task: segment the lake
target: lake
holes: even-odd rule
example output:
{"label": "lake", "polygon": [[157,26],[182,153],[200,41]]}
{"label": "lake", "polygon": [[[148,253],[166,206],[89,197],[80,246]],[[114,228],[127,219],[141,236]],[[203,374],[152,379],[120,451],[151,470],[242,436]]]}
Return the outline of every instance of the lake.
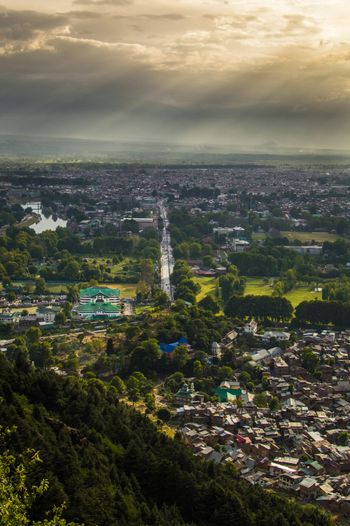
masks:
{"label": "lake", "polygon": [[29,202],[22,205],[24,209],[28,208],[32,208],[33,212],[40,216],[40,220],[36,223],[29,226],[38,234],[39,234],[47,230],[55,231],[59,227],[66,227],[67,221],[63,219],[56,216],[50,215],[46,217],[43,213],[41,202],[35,201],[37,202]]}

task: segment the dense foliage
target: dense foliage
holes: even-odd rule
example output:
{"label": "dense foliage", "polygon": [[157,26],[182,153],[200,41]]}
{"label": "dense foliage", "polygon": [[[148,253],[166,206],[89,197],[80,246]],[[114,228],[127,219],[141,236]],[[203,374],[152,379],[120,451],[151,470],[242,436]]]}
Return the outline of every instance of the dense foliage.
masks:
{"label": "dense foliage", "polygon": [[98,525],[150,525],[161,526],[237,524],[244,526],[316,525],[326,526],[332,523],[329,517],[312,506],[303,506],[261,488],[249,486],[235,476],[235,472],[228,466],[214,466],[198,459],[177,439],[173,440],[158,431],[148,418],[119,402],[117,388],[94,379],[87,381],[75,378],[62,379],[50,372],[32,369],[26,361],[19,360],[16,368],[0,355],[0,418],[4,425],[17,427],[11,441],[11,447],[18,453],[29,447],[39,450],[44,463],[33,466],[29,476],[30,484],[48,478],[49,488],[31,508],[31,518],[39,521],[47,510],[65,501],[67,505],[64,515],[71,520],[82,522],[87,526]]}

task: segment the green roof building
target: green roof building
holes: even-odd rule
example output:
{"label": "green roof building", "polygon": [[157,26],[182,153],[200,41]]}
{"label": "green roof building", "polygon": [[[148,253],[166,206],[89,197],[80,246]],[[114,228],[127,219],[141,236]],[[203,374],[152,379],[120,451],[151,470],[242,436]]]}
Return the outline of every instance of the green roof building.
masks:
{"label": "green roof building", "polygon": [[114,289],[106,287],[91,287],[80,290],[80,303],[99,302],[120,303],[120,292],[118,289]]}
{"label": "green roof building", "polygon": [[234,401],[238,397],[242,395],[242,391],[239,387],[239,389],[235,389],[225,388],[218,387],[213,390],[216,395],[219,399],[220,402]]}
{"label": "green roof building", "polygon": [[99,319],[104,319],[115,318],[121,315],[120,290],[106,287],[89,287],[80,290],[80,305],[74,309],[77,316],[88,320]]}
{"label": "green roof building", "polygon": [[98,302],[94,303],[92,302],[79,305],[76,311],[80,317],[87,319],[102,319],[115,318],[121,315],[121,305],[114,305],[108,302]]}

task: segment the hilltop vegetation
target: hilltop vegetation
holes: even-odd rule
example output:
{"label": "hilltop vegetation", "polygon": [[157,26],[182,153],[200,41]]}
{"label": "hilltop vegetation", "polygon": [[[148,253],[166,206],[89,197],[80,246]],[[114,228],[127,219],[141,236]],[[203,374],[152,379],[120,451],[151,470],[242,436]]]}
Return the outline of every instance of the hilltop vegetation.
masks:
{"label": "hilltop vegetation", "polygon": [[46,511],[65,502],[67,507],[63,514],[67,519],[90,526],[96,525],[111,526],[150,525],[161,526],[239,524],[244,526],[331,525],[332,521],[325,513],[312,506],[302,506],[285,498],[257,487],[253,487],[238,479],[232,467],[209,464],[196,458],[177,438],[173,440],[162,434],[150,420],[119,401],[116,388],[94,379],[86,381],[71,377],[64,379],[44,370],[34,370],[20,354],[15,366],[0,355],[0,418],[3,425],[17,427],[7,447],[18,454],[30,446],[39,451],[44,463],[32,465],[27,482],[32,485],[46,477],[50,487],[31,507],[31,520],[41,520]]}

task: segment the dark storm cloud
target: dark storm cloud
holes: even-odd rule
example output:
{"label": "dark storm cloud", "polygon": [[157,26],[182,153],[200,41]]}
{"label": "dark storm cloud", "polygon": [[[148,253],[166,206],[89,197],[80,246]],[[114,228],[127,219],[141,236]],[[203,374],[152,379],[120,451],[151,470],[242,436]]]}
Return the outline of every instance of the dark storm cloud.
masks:
{"label": "dark storm cloud", "polygon": [[0,8],[0,38],[2,41],[7,40],[19,41],[30,40],[39,31],[50,31],[67,23],[67,17],[63,14],[47,14],[34,11],[23,11],[9,10],[4,8]]}
{"label": "dark storm cloud", "polygon": [[[315,130],[326,137],[338,129],[344,134],[349,130],[349,110],[347,97],[339,96],[336,101],[328,97],[336,87],[342,67],[331,62],[312,64],[309,69],[305,65],[299,74],[292,72],[293,57],[283,63],[267,64],[257,70],[248,68],[238,73],[219,73],[210,78],[207,72],[189,72],[185,73],[157,71],[128,46],[102,47],[92,42],[54,37],[49,43],[55,50],[38,50],[0,58],[0,114],[8,130],[17,133],[30,133],[60,135],[81,135],[93,137],[102,133],[102,137],[165,137],[171,140],[181,140],[188,135],[190,140],[209,140],[212,134],[217,141],[238,140],[243,141],[261,136],[271,139],[282,134],[291,142],[295,136],[310,142]],[[318,92],[313,88],[319,83]]]}
{"label": "dark storm cloud", "polygon": [[74,0],[76,5],[87,6],[63,13],[48,14],[31,11],[0,10],[0,31],[2,50],[0,54],[0,116],[3,130],[12,133],[110,138],[141,138],[187,141],[246,142],[280,139],[287,144],[301,140],[306,145],[329,143],[343,148],[350,133],[349,46],[344,44],[332,53],[325,47],[304,45],[300,49],[290,44],[301,38],[317,35],[318,25],[315,19],[304,14],[282,15],[271,26],[257,14],[244,13],[228,16],[200,15],[196,18],[191,10],[176,11],[175,4],[164,5],[164,10],[152,12],[152,6],[133,4],[134,17],[126,8],[120,16],[92,7],[126,5],[129,0]]}

